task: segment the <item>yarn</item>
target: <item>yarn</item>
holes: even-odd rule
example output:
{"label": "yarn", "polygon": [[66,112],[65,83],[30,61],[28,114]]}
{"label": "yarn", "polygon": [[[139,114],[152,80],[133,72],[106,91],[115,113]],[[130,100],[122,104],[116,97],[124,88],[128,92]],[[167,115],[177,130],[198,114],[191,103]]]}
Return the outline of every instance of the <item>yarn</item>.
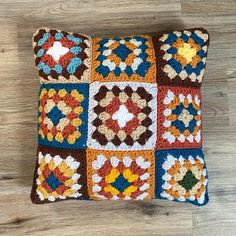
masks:
{"label": "yarn", "polygon": [[200,87],[204,75],[207,53],[209,42],[209,36],[208,32],[204,29],[189,29],[191,30],[175,31],[168,33],[161,34],[153,37],[154,45],[157,59],[157,83],[160,85],[170,85],[183,86]]}
{"label": "yarn", "polygon": [[162,199],[166,199],[174,201],[190,202],[196,205],[205,205],[208,201],[208,179],[206,165],[204,159],[204,155],[201,149],[184,149],[180,150],[170,150],[156,151],[156,179],[155,185],[156,197]]}
{"label": "yarn", "polygon": [[158,131],[157,138],[158,136],[157,145],[157,149],[182,148],[200,148],[202,143],[201,130],[201,99],[200,90],[195,88],[167,87],[169,86],[158,86]]}
{"label": "yarn", "polygon": [[78,84],[42,84],[40,90],[39,95],[39,99],[38,138],[38,143],[46,146],[62,148],[82,149],[86,149],[88,118],[88,101],[89,85],[80,83]]}
{"label": "yarn", "polygon": [[87,149],[87,156],[88,188],[89,195],[92,199],[103,200],[101,199],[116,200],[144,200],[153,198],[154,194],[154,187],[153,183],[154,179],[154,151],[128,151],[124,152],[120,151],[107,151]]}
{"label": "yarn", "polygon": [[153,47],[151,37],[147,35],[142,35],[138,36],[123,37],[111,38],[96,38],[93,40],[92,65],[92,72],[91,81],[98,81],[102,82],[109,81],[129,81],[146,82],[155,83],[156,79],[155,72],[156,74],[155,55],[154,49]]}
{"label": "yarn", "polygon": [[35,57],[35,61],[37,69],[38,69],[41,83],[70,83],[89,82],[91,63],[91,38],[87,36],[80,34],[69,33],[63,31],[51,30],[47,28],[43,28],[38,30],[33,37],[33,45]]}
{"label": "yarn", "polygon": [[153,36],[143,35],[109,38],[93,38],[83,35],[44,28],[38,30],[33,37],[33,44],[36,66],[41,84],[39,95],[38,118],[38,149],[31,198],[34,203],[47,203],[69,199],[92,200],[134,200],[167,199],[173,201],[188,202],[199,206],[208,203],[208,179],[207,170],[202,149],[201,94],[200,88],[204,74],[209,40],[209,36],[206,30],[199,28],[158,34]]}
{"label": "yarn", "polygon": [[155,84],[143,83],[141,84],[133,82],[125,83],[127,82],[110,82],[104,83],[98,82],[94,82],[90,85],[89,104],[89,116],[88,139],[87,143],[88,147],[97,149],[118,150],[141,150],[154,149],[156,137],[157,97],[157,88]]}
{"label": "yarn", "polygon": [[38,149],[37,160],[35,171],[35,182],[34,182],[31,194],[31,200],[35,203],[55,202],[56,201],[68,199],[88,199],[87,191],[86,174],[86,170],[85,151],[77,150],[55,149],[51,147],[50,148],[43,146],[39,145]]}

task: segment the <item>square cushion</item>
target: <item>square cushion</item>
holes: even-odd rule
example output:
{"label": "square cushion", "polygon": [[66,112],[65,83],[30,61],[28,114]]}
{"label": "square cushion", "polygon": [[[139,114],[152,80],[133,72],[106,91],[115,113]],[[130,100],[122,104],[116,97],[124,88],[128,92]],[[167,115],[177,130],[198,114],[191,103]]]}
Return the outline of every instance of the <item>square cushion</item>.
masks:
{"label": "square cushion", "polygon": [[204,74],[209,40],[209,34],[205,29],[199,28],[148,35],[135,35],[123,37],[105,38],[93,38],[81,34],[43,28],[38,30],[33,37],[33,46],[36,66],[41,84],[39,91],[38,120],[38,146],[33,185],[31,193],[31,200],[35,203],[46,203],[69,199],[98,200],[146,200],[154,198],[185,202],[190,202],[196,205],[205,205],[208,201],[208,176],[202,146],[201,104],[202,102],[200,89]]}

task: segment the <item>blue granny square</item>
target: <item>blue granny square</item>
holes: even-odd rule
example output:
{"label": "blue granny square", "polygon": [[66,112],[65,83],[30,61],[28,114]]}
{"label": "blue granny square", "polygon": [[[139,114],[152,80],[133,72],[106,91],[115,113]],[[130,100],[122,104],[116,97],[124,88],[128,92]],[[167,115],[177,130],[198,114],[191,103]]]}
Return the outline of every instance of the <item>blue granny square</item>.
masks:
{"label": "blue granny square", "polygon": [[54,147],[66,148],[75,149],[85,149],[86,147],[87,136],[88,116],[88,104],[89,84],[83,83],[77,84],[42,84],[39,94],[39,109],[38,132],[38,144]]}
{"label": "blue granny square", "polygon": [[156,177],[155,190],[156,198],[167,199],[174,201],[190,202],[196,205],[205,205],[208,201],[208,193],[207,189],[208,179],[206,165],[204,159],[204,155],[201,149],[185,149],[181,150],[174,150],[156,151]]}

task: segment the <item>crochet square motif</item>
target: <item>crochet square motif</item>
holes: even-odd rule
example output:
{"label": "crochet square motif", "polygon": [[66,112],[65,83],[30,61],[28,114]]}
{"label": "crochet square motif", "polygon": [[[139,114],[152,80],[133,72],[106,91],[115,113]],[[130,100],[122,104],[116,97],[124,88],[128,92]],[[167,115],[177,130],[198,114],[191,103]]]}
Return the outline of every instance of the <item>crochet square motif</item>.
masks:
{"label": "crochet square motif", "polygon": [[170,87],[160,86],[158,90],[158,132],[157,147],[158,149],[183,148],[197,148],[201,147],[202,140],[201,137],[201,98],[199,89],[189,88],[184,88]]}
{"label": "crochet square motif", "polygon": [[86,180],[86,164],[85,151],[68,151],[60,149],[56,149],[43,147],[39,147],[38,154],[35,176],[34,190],[37,195],[32,195],[32,200],[37,203],[48,202],[52,202],[66,199],[70,198],[79,199],[87,199]]}
{"label": "crochet square motif", "polygon": [[59,31],[46,29],[40,29],[33,38],[33,45],[34,49],[35,59],[36,66],[39,72],[41,82],[46,83],[68,83],[89,82],[91,62],[91,40],[89,37],[79,34],[68,33],[63,31]]}
{"label": "crochet square motif", "polygon": [[115,200],[140,200],[151,199],[154,194],[154,151],[128,152],[110,151],[92,150],[88,149],[87,152],[88,180],[88,189],[90,198],[100,200],[104,199]]}
{"label": "crochet square motif", "polygon": [[46,85],[42,85],[40,92],[39,109],[39,118],[38,122],[39,136],[38,142],[41,144],[53,147],[66,148],[79,148],[84,149],[86,148],[87,132],[88,108],[88,84],[70,84],[58,85],[48,84]]}
{"label": "crochet square motif", "polygon": [[205,68],[207,52],[209,41],[209,37],[207,33],[203,30],[197,29],[193,30],[175,31],[168,34],[163,34],[158,37],[154,37],[154,43],[156,50],[156,55],[160,58],[157,60],[158,80],[158,84],[163,85],[183,85],[200,86],[203,77],[205,72]]}
{"label": "crochet square motif", "polygon": [[192,150],[175,150],[157,151],[156,158],[156,193],[158,198],[163,198],[176,201],[186,202],[191,202],[197,205],[205,205],[208,201],[207,185],[208,181],[207,172],[205,164],[203,152],[199,149],[194,149]]}
{"label": "crochet square motif", "polygon": [[150,36],[144,35],[139,36],[110,38],[96,38],[93,40],[92,67],[92,81],[99,81],[103,82],[108,81],[131,81],[148,82],[152,83],[156,82],[155,73],[156,75],[155,53],[152,45],[152,41]]}
{"label": "crochet square motif", "polygon": [[154,148],[156,140],[156,119],[157,107],[156,103],[157,97],[157,86],[154,84],[140,83],[129,83],[123,82],[111,83],[113,82],[101,83],[96,82],[90,85],[89,117],[88,140],[87,144],[89,148],[115,150],[142,150]]}

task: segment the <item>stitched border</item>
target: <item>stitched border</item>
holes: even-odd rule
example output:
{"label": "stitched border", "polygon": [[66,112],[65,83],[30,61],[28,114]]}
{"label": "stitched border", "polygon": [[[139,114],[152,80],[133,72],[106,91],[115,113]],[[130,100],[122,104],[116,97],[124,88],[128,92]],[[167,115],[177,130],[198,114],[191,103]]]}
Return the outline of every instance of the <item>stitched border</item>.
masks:
{"label": "stitched border", "polygon": [[92,135],[93,133],[96,129],[96,127],[92,125],[92,121],[98,116],[94,113],[93,109],[98,103],[93,98],[94,95],[98,92],[100,87],[104,85],[109,89],[116,85],[117,86],[122,89],[123,89],[127,86],[127,82],[111,82],[103,83],[95,82],[90,85],[89,104],[89,110],[88,121],[89,125],[88,132],[88,138],[87,145],[89,148],[113,150],[139,150],[152,149],[155,147],[156,139],[156,135],[157,123],[156,125],[157,112],[156,107],[157,109],[157,87],[155,84],[143,83],[142,84],[133,82],[129,82],[128,86],[129,86],[134,90],[141,86],[145,88],[147,92],[148,92],[153,96],[152,100],[148,102],[148,106],[154,109],[149,115],[149,116],[153,122],[149,127],[149,131],[150,129],[152,131],[152,135],[149,139],[144,146],[143,146],[138,143],[136,143],[132,146],[131,147],[124,143],[117,147],[114,144],[110,143],[104,146],[100,145],[96,140],[92,139]]}
{"label": "stitched border", "polygon": [[[150,175],[150,177],[145,181],[150,187],[148,191],[148,195],[144,198],[145,200],[150,199],[152,199],[154,196],[155,174],[155,155],[154,151],[107,151],[99,150],[87,149],[86,153],[87,157],[87,170],[88,192],[91,199],[101,200],[105,199],[94,194],[93,189],[94,183],[93,179],[93,175],[97,173],[93,167],[93,161],[98,157],[102,155],[106,158],[111,161],[111,158],[114,157],[118,158],[122,162],[126,156],[130,157],[133,160],[137,160],[137,158],[141,156],[146,160],[144,161],[148,161],[152,164],[151,165],[147,170],[147,171]],[[116,200],[118,200],[117,197]],[[134,200],[136,199],[131,199]]]}
{"label": "stitched border", "polygon": [[[157,135],[158,139],[157,140],[157,149],[162,149],[181,148],[201,148],[202,142],[202,125],[201,123],[199,127],[200,129],[200,141],[198,144],[195,140],[192,144],[188,141],[181,142],[178,140],[174,142],[171,145],[165,138],[164,140],[162,136],[165,131],[165,126],[164,128],[163,124],[165,120],[165,117],[163,113],[165,109],[165,106],[163,102],[165,98],[167,95],[168,90],[172,91],[175,95],[179,95],[181,93],[186,96],[188,94],[195,96],[197,95],[199,100],[200,100],[200,108],[201,106],[201,97],[200,90],[195,88],[171,87],[165,86],[161,86],[159,87],[158,88],[158,126]],[[202,116],[200,113],[200,121],[202,120]]]}

